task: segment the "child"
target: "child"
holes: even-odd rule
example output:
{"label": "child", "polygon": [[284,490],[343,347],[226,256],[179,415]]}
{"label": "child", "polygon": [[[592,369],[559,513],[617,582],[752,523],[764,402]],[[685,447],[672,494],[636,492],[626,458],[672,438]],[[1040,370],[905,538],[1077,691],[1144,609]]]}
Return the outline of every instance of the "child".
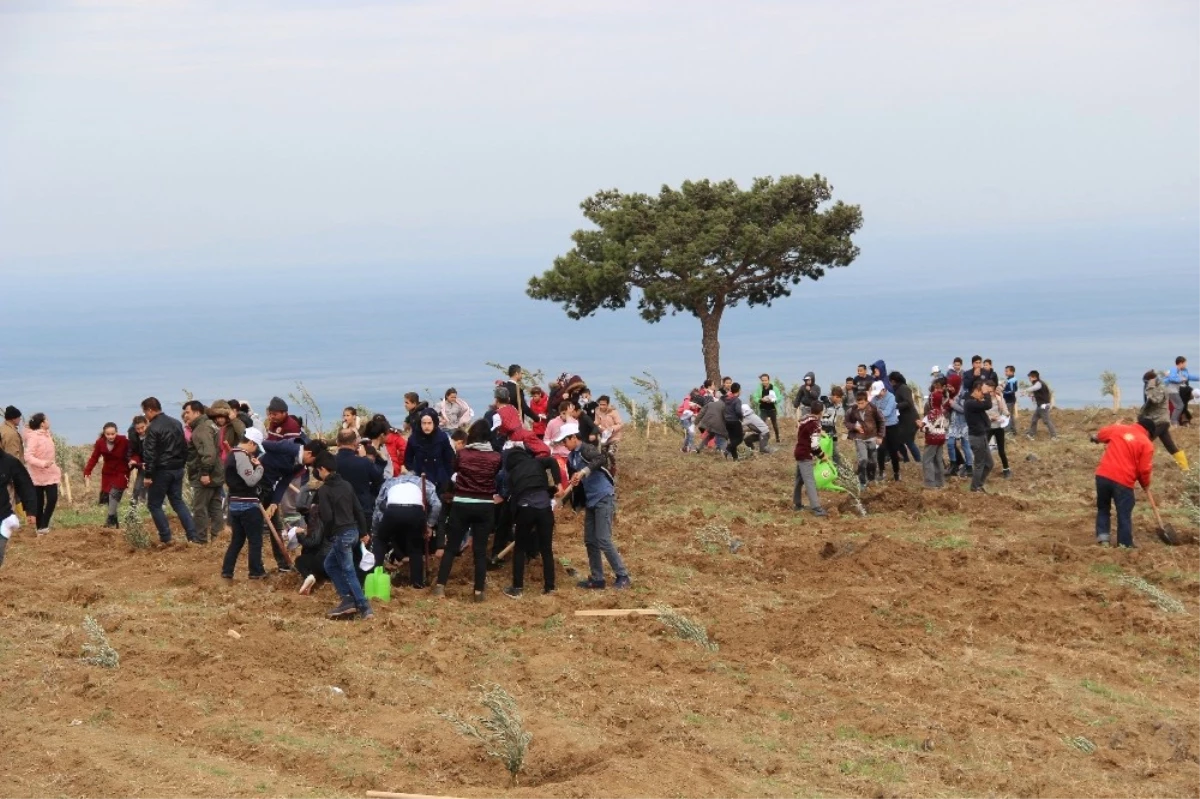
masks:
{"label": "child", "polygon": [[118,528],[118,511],[120,501],[128,484],[129,441],[126,437],[118,434],[118,429],[115,423],[109,422],[104,425],[101,436],[95,442],[92,453],[83,471],[84,478],[89,487],[92,472],[101,458],[104,462],[102,469],[100,503],[107,504],[108,510],[105,527]]}
{"label": "child", "polygon": [[348,406],[343,409],[343,415],[341,429],[352,431],[358,435],[360,426],[356,408]]}
{"label": "child", "polygon": [[696,415],[700,410],[699,406],[688,396],[681,403],[677,411],[678,417],[684,431],[684,438],[681,451],[686,454],[695,451],[694,440]]}
{"label": "child", "polygon": [[1136,482],[1146,489],[1150,486],[1153,461],[1153,426],[1149,420],[1140,420],[1136,425],[1114,424],[1102,428],[1090,438],[1093,443],[1103,443],[1107,445],[1095,474],[1097,502],[1096,531],[1097,544],[1108,547],[1110,541],[1111,507],[1115,502],[1117,512],[1118,545],[1133,548],[1132,529],[1132,512],[1135,502],[1133,489]]}
{"label": "child", "polygon": [[1041,380],[1038,370],[1031,370],[1028,375],[1031,386],[1025,391],[1026,395],[1032,397],[1035,405],[1031,422],[1026,437],[1031,440],[1035,439],[1039,419],[1044,421],[1052,441],[1057,440],[1057,434],[1050,417],[1051,388]]}
{"label": "child", "polygon": [[844,418],[845,391],[841,386],[834,386],[830,393],[829,402],[825,405],[823,414],[821,418],[821,431],[828,434],[834,443],[833,450],[833,460],[836,468],[842,469],[844,465],[837,447],[838,439],[837,424],[839,420]]}
{"label": "child", "polygon": [[937,377],[934,382],[921,419],[918,424],[924,430],[925,444],[921,459],[924,487],[931,489],[939,489],[944,487],[943,449],[946,441],[949,424],[947,418],[948,406],[945,389],[946,381],[945,377]]}
{"label": "child", "polygon": [[793,493],[793,502],[794,510],[799,511],[803,510],[803,499],[802,490],[807,493],[814,516],[822,517],[827,516],[827,512],[821,507],[815,481],[813,466],[814,457],[820,455],[821,418],[824,411],[823,405],[818,401],[808,406],[808,413],[801,419],[797,429],[797,440],[794,450],[794,455],[796,462],[796,472]]}
{"label": "child", "polygon": [[1009,410],[1010,418],[1007,430],[1015,434],[1018,411],[1018,394],[1019,384],[1015,374],[1015,365],[1005,365],[1005,381],[1002,395],[1005,403]]}
{"label": "child", "polygon": [[[949,477],[967,476],[973,468],[974,459],[968,440],[968,432],[963,402],[965,398],[960,390],[962,381],[961,375],[952,373],[947,378],[950,407],[950,423],[947,439],[947,453],[950,464]],[[961,452],[957,449],[961,445]]]}
{"label": "child", "polygon": [[534,386],[530,391],[529,407],[537,417],[531,427],[532,432],[540,438],[544,438],[548,422],[548,397],[540,386]]}
{"label": "child", "polygon": [[858,391],[856,395],[855,406],[844,416],[848,439],[854,442],[857,456],[857,471],[860,490],[866,488],[868,481],[875,481],[877,466],[877,448],[883,441],[885,433],[885,420],[878,408],[869,401],[867,391]]}

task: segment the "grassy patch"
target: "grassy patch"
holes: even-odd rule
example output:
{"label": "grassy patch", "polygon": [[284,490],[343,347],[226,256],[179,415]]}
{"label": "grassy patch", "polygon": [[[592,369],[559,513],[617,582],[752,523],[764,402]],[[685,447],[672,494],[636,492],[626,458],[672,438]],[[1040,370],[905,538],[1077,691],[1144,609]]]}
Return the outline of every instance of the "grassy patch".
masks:
{"label": "grassy patch", "polygon": [[1119,565],[1114,563],[1095,563],[1090,566],[1092,572],[1098,574],[1111,577],[1120,575],[1124,572]]}
{"label": "grassy patch", "polygon": [[905,773],[903,767],[896,763],[870,757],[862,759],[842,761],[839,765],[839,770],[843,775],[870,779],[886,783],[899,782],[905,780]]}
{"label": "grassy patch", "polygon": [[948,549],[955,550],[971,547],[971,541],[965,537],[953,535],[946,535],[929,540],[927,545],[931,548],[936,549]]}

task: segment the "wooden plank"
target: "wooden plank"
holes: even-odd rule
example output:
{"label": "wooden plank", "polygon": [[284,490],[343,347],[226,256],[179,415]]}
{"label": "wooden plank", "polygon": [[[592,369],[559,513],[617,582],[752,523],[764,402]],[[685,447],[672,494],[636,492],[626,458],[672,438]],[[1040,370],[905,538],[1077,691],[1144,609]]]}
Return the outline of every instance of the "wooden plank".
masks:
{"label": "wooden plank", "polygon": [[455,797],[431,795],[389,792],[375,791],[367,791],[366,796],[375,799],[455,799]]}
{"label": "wooden plank", "polygon": [[578,610],[573,614],[578,617],[616,617],[633,615],[644,616],[656,616],[661,614],[657,609],[635,608],[637,609],[609,609],[587,610]]}

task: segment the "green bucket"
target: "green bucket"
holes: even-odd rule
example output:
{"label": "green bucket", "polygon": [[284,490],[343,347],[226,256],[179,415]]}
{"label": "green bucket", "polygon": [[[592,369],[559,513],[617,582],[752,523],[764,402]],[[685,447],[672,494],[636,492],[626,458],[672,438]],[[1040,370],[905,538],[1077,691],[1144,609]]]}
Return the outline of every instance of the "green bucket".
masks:
{"label": "green bucket", "polygon": [[382,566],[377,566],[366,578],[364,584],[364,594],[367,599],[377,599],[384,602],[389,602],[391,597],[391,579]]}

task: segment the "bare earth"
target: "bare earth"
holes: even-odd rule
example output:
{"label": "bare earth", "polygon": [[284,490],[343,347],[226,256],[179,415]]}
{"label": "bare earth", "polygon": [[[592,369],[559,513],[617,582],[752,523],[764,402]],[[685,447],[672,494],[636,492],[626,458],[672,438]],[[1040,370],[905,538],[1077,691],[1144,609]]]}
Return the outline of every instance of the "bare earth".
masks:
{"label": "bare earth", "polygon": [[[961,479],[939,494],[921,490],[917,465],[905,465],[903,483],[869,491],[866,520],[829,493],[827,521],[790,511],[791,448],[736,465],[711,456],[681,455],[676,438],[630,439],[622,449],[618,541],[636,582],[632,592],[583,592],[560,570],[559,596],[543,599],[536,564],[519,603],[501,596],[508,573],[491,573],[486,604],[471,603],[466,562],[459,564],[443,603],[400,587],[371,623],[326,622],[332,589],[301,598],[295,576],[246,581],[245,555],[232,585],[217,576],[224,545],[133,552],[120,533],[90,526],[55,530],[41,541],[22,528],[0,573],[0,747],[0,796],[362,796],[367,789],[464,796],[1196,796],[1200,791],[1200,549],[1165,547],[1155,537],[1148,505],[1139,494],[1133,552],[1093,546],[1092,472],[1101,450],[1085,438],[1110,413],[1060,412],[1062,441],[1012,444],[1013,480],[994,479],[989,496],[969,495]],[[434,711],[482,714],[475,685],[495,682],[515,696],[534,739],[519,783]],[[654,618],[575,618],[577,608],[650,607],[660,602],[707,626],[717,652],[680,638]],[[82,619],[91,614],[121,655],[113,671],[81,663]],[[1160,449],[1155,472],[1159,501],[1180,530],[1189,528],[1178,506],[1184,478]],[[556,554],[583,569],[582,519],[560,510]],[[1184,613],[1167,612],[1122,578],[1139,576],[1184,605]],[[1183,435],[1192,463],[1200,467],[1196,435]],[[731,554],[724,529],[742,545]]]}

